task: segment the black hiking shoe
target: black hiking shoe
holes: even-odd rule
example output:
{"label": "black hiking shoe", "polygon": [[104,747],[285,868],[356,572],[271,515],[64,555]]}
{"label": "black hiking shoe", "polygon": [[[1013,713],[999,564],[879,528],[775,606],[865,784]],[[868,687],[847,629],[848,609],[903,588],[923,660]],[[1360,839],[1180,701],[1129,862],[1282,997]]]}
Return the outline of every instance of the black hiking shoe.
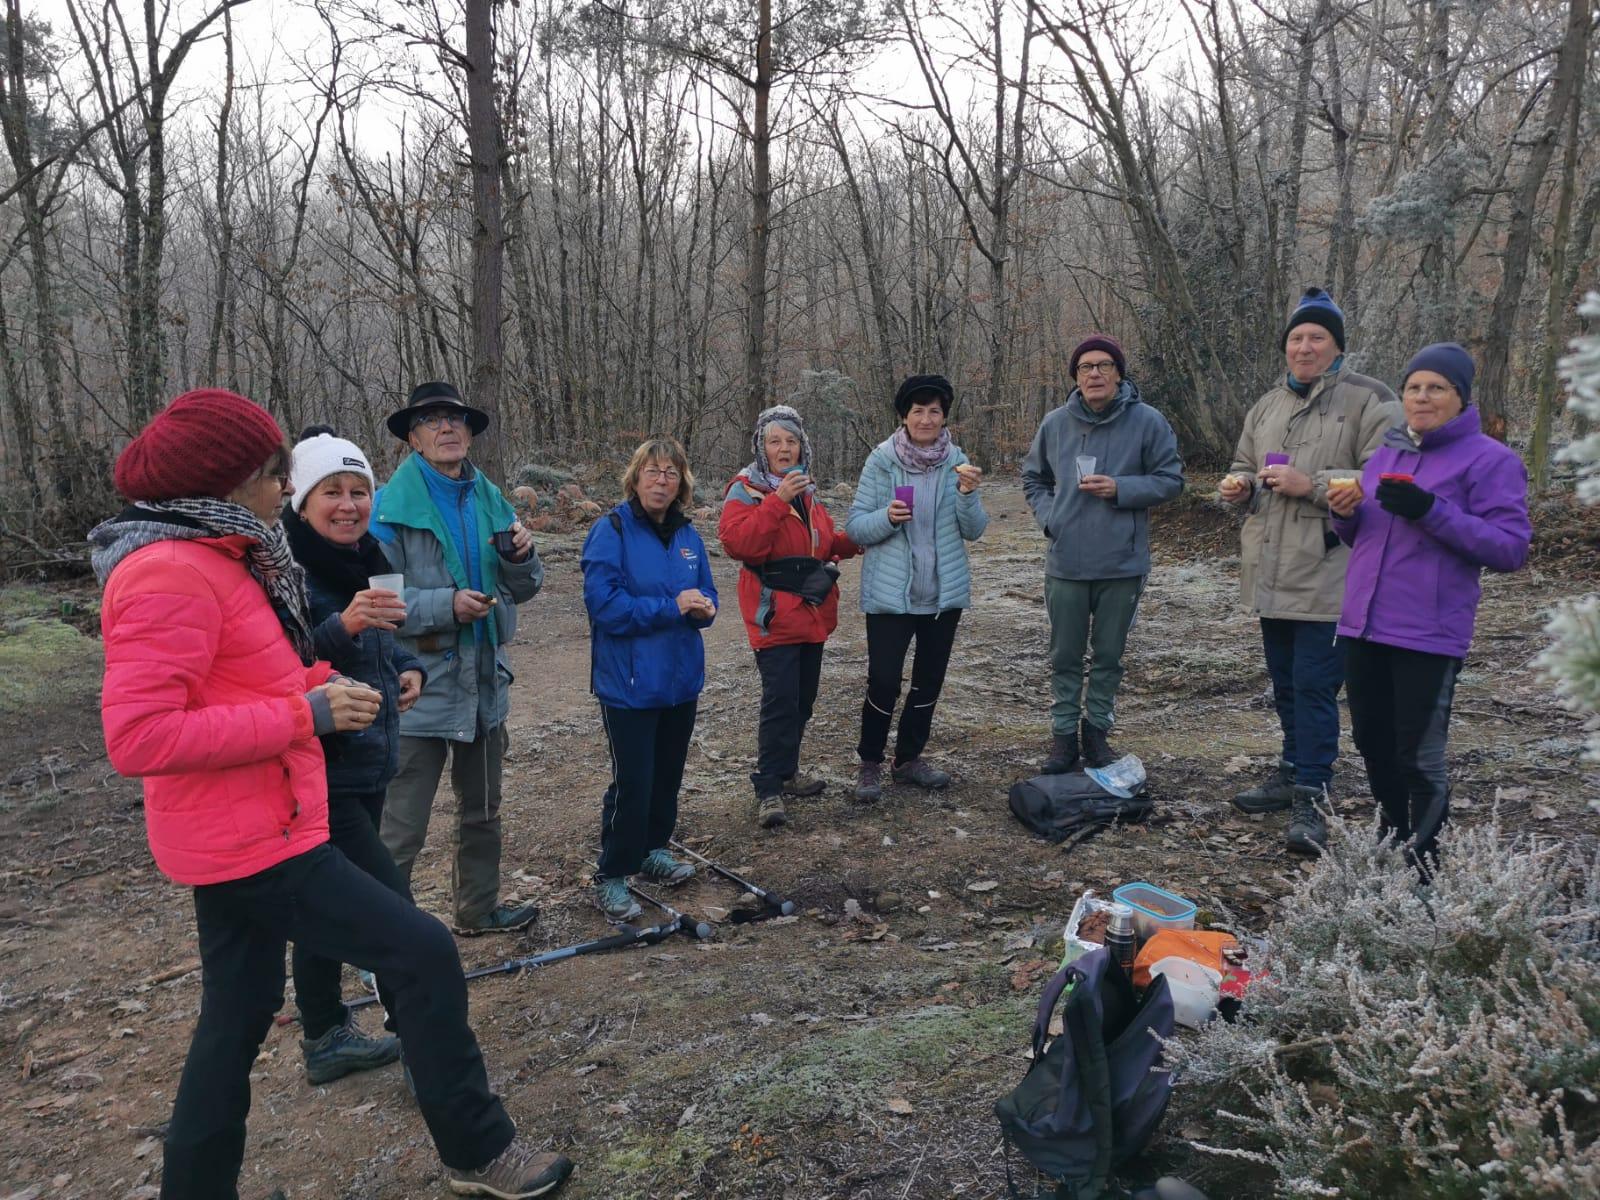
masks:
{"label": "black hiking shoe", "polygon": [[874,803],[882,798],[882,762],[861,761],[858,770],[858,779],[854,791],[854,797],[860,803]]}
{"label": "black hiking shoe", "polygon": [[907,783],[932,790],[943,789],[951,783],[951,775],[928,762],[919,756],[907,762],[893,765],[891,771],[892,779],[898,783]]}
{"label": "black hiking shoe", "polygon": [[314,1085],[324,1084],[356,1072],[379,1068],[397,1060],[401,1053],[400,1039],[395,1036],[369,1037],[360,1033],[347,1019],[346,1023],[333,1027],[316,1039],[301,1039],[301,1045],[308,1081]]}
{"label": "black hiking shoe", "polygon": [[454,929],[457,934],[469,937],[492,933],[509,933],[523,931],[538,918],[539,908],[532,903],[514,904],[501,903],[484,917],[474,922],[457,924]]}
{"label": "black hiking shoe", "polygon": [[1291,852],[1308,855],[1319,855],[1327,844],[1327,827],[1324,813],[1330,805],[1326,787],[1297,786],[1293,787],[1292,810],[1286,837],[1286,846]]}
{"label": "black hiking shoe", "polygon": [[1080,766],[1079,739],[1076,731],[1065,734],[1053,734],[1052,739],[1052,748],[1041,768],[1041,774],[1059,774],[1072,772]]}
{"label": "black hiking shoe", "polygon": [[1281,760],[1276,774],[1272,779],[1236,794],[1232,799],[1233,805],[1242,812],[1250,814],[1284,811],[1291,807],[1294,796],[1294,764]]}
{"label": "black hiking shoe", "polygon": [[1087,766],[1095,768],[1104,768],[1116,762],[1120,756],[1110,745],[1108,739],[1109,731],[1095,725],[1086,718],[1081,723],[1081,731],[1084,761]]}

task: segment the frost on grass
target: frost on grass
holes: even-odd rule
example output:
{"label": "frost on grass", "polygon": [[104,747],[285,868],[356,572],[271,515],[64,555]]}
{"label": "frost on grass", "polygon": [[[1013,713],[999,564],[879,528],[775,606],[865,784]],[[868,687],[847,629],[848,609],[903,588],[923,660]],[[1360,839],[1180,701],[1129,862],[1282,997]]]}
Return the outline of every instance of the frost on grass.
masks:
{"label": "frost on grass", "polygon": [[[1553,682],[1564,705],[1588,716],[1588,757],[1600,761],[1600,595],[1591,594],[1556,609],[1547,627],[1553,643],[1540,657],[1540,665]],[[1568,410],[1589,422],[1592,428],[1600,428],[1600,334],[1591,333],[1573,340],[1570,353],[1561,360],[1560,370],[1568,388]],[[1561,453],[1561,459],[1578,463],[1578,494],[1586,503],[1600,503],[1600,431],[1575,442]],[[1600,292],[1590,292],[1578,311],[1589,320],[1600,318]]]}
{"label": "frost on grass", "polygon": [[1370,830],[1336,824],[1328,853],[1302,881],[1269,934],[1273,949],[1267,977],[1251,988],[1248,1020],[1213,1023],[1199,1037],[1172,1043],[1179,1074],[1178,1121],[1208,1128],[1197,1149],[1263,1164],[1276,1175],[1278,1195],[1445,1199],[1600,1195],[1600,941],[1600,859],[1583,857],[1562,843],[1507,839],[1497,823],[1451,833],[1436,884],[1425,892],[1394,851],[1376,846]]}

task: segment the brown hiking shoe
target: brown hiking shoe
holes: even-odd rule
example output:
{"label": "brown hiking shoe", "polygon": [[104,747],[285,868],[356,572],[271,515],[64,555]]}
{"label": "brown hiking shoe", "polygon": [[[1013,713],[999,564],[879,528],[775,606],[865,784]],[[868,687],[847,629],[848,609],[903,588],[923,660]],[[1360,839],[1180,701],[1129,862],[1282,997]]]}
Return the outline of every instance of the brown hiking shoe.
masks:
{"label": "brown hiking shoe", "polygon": [[825,789],[825,781],[817,778],[804,775],[797,772],[794,776],[782,781],[782,792],[785,796],[801,798],[815,796],[822,793]]}
{"label": "brown hiking shoe", "polygon": [[771,829],[780,827],[787,823],[787,814],[781,794],[758,797],[757,806],[757,823],[763,828]]}
{"label": "brown hiking shoe", "polygon": [[477,1170],[448,1169],[449,1189],[459,1195],[496,1197],[500,1200],[526,1200],[551,1194],[566,1180],[573,1170],[573,1163],[566,1156],[536,1150],[515,1138],[504,1151],[487,1165]]}

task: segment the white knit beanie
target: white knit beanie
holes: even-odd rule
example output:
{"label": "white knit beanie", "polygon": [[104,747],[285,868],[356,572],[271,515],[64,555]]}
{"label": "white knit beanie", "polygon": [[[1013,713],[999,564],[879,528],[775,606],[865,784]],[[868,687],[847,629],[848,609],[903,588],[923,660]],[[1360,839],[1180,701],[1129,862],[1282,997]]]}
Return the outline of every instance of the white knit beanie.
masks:
{"label": "white knit beanie", "polygon": [[375,478],[367,458],[360,448],[350,441],[324,433],[301,441],[293,447],[290,480],[295,490],[289,502],[297,515],[313,489],[329,476],[347,472],[363,476],[372,488],[376,487]]}

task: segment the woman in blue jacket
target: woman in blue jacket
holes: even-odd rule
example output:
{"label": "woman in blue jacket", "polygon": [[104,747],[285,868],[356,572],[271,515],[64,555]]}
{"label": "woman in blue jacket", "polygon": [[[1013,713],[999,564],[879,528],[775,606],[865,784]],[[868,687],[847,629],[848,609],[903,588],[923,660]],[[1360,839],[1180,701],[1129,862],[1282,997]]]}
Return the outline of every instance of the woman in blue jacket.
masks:
{"label": "woman in blue jacket", "polygon": [[941,375],[916,375],[904,380],[893,401],[901,426],[868,455],[845,528],[849,537],[865,551],[860,588],[868,642],[868,677],[858,749],[860,764],[855,798],[866,803],[880,799],[882,762],[909,646],[916,640],[910,688],[901,714],[892,769],[892,779],[932,789],[948,786],[951,776],[921,758],[948,665],[961,610],[970,604],[970,576],[965,542],[980,538],[989,520],[977,493],[983,474],[952,441],[946,423],[953,400],[953,386]]}
{"label": "woman in blue jacket", "polygon": [[[421,663],[397,641],[394,632],[404,618],[405,608],[397,592],[369,587],[369,577],[392,573],[385,554],[369,530],[375,481],[365,453],[324,426],[312,426],[293,449],[290,476],[294,491],[282,519],[293,556],[304,570],[315,652],[340,674],[368,685],[383,697],[376,719],[364,729],[327,735],[322,739],[328,777],[330,842],[358,867],[409,900],[408,888],[378,834],[386,790],[398,767],[399,714],[416,702],[425,678]],[[401,1052],[396,1037],[366,1038],[355,1029],[340,994],[341,963],[312,954],[295,943],[291,963],[303,1032],[302,1049],[310,1082],[317,1084],[394,1061]],[[392,1011],[387,986],[378,981],[386,1011]]]}
{"label": "woman in blue jacket", "polygon": [[613,921],[626,921],[640,912],[626,887],[628,877],[637,873],[657,882],[677,885],[695,874],[691,865],[675,859],[666,848],[677,820],[678,795],[705,674],[701,631],[712,623],[719,603],[705,546],[686,513],[694,482],[682,445],[673,438],[655,437],[638,446],[621,478],[625,500],[592,526],[582,553],[585,603],[591,625],[591,689],[598,699],[611,753],[612,777],[603,799],[600,854],[596,878],[596,904]]}

